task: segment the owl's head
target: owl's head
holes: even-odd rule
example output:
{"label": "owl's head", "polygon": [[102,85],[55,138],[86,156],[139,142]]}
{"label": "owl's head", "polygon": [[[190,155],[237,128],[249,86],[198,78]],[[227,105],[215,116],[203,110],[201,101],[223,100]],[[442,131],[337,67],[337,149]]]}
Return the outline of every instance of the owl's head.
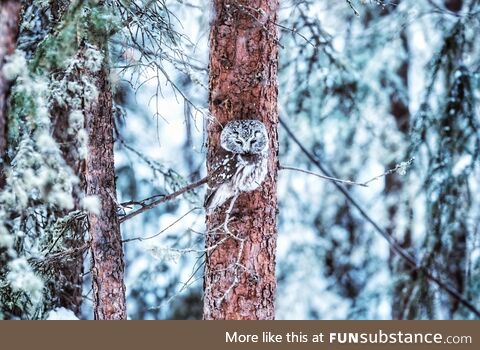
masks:
{"label": "owl's head", "polygon": [[237,120],[228,123],[222,131],[220,139],[222,148],[230,152],[241,154],[257,154],[266,153],[268,150],[268,135],[264,124],[257,120]]}

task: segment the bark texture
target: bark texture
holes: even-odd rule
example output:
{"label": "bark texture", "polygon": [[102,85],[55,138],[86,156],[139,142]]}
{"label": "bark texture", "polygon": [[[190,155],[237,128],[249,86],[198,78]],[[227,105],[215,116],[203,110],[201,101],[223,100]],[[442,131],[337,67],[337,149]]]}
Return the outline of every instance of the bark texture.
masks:
{"label": "bark texture", "polygon": [[[53,298],[51,308],[63,307],[73,311],[77,316],[81,316],[82,292],[84,258],[83,254],[78,254],[72,259],[66,259],[52,269],[53,273],[47,285]],[[86,185],[85,176],[85,160],[80,157],[76,140],[77,135],[69,132],[70,123],[69,122],[70,107],[63,105],[56,100],[52,100],[50,106],[50,112],[53,129],[53,137],[59,145],[64,159],[73,172],[80,179],[80,184],[75,187],[72,194],[74,198],[75,210],[82,210],[80,200],[83,198]],[[71,226],[70,234],[62,237],[62,245],[67,249],[78,249],[85,244],[85,238],[86,230],[84,222],[80,221]],[[75,83],[80,83],[83,73],[77,69],[69,73],[63,72],[57,72],[57,80],[65,79],[70,82]],[[54,212],[56,217],[61,217],[68,214],[67,210]],[[80,51],[79,56],[82,59]]]}
{"label": "bark texture", "polygon": [[[69,259],[64,259],[56,264],[49,267],[49,277],[46,286],[49,290],[50,300],[45,301],[45,305],[52,309],[59,307],[63,307],[73,311],[77,316],[81,317],[82,292],[84,257],[81,247],[85,245],[86,223],[82,220],[72,223],[69,234],[65,234],[61,239],[61,245],[67,249],[78,249],[79,253]],[[73,210],[82,210],[80,202],[84,195],[85,183],[85,162],[79,154],[78,145],[76,141],[77,135],[69,132],[70,125],[69,118],[71,107],[55,99],[51,99],[49,113],[50,111],[53,135],[61,150],[63,158],[79,179],[81,184],[74,187],[73,194],[75,206]],[[68,12],[70,2],[63,0],[52,2],[47,15],[44,9],[37,9],[37,17],[42,24],[45,37],[49,33],[54,33],[58,25]],[[65,80],[74,83],[81,83],[82,73],[79,69],[68,71],[56,69],[54,79],[58,81]],[[54,217],[59,218],[68,214],[69,210],[59,210],[52,213]],[[38,47],[39,38],[37,43],[25,49],[33,54]],[[84,59],[81,50],[78,54],[80,60]]]}
{"label": "bark texture", "polygon": [[[7,143],[6,142],[7,110],[7,103],[10,87],[10,83],[3,75],[2,70],[6,56],[13,54],[16,47],[16,42],[19,28],[20,12],[22,7],[20,1],[15,1],[9,0],[0,2],[0,164],[3,170],[3,160],[6,150]],[[4,184],[4,175],[2,170],[0,173],[0,188],[2,188]]]}
{"label": "bark texture", "polygon": [[[82,249],[80,253],[75,255],[73,259],[64,259],[53,267],[51,267],[51,276],[47,284],[50,294],[52,297],[51,303],[55,303],[50,307],[63,307],[73,311],[77,316],[81,316],[83,272],[84,258]],[[75,206],[75,210],[82,210],[80,203],[80,199],[84,196],[79,190],[85,188],[85,173],[83,172],[84,162],[78,155],[77,146],[73,139],[76,135],[69,135],[68,130],[69,125],[68,118],[69,111],[52,102],[52,108],[50,111],[52,117],[53,131],[53,135],[55,139],[59,144],[64,159],[69,166],[78,177],[80,181],[80,188],[75,187],[73,194]],[[80,249],[85,243],[85,236],[86,230],[84,220],[77,221],[79,222],[72,223],[69,234],[61,238],[62,246],[66,249]],[[68,210],[60,210],[55,212],[55,216],[59,218],[68,214]],[[72,77],[72,81],[80,77]]]}
{"label": "bark texture", "polygon": [[99,215],[89,214],[89,231],[91,238],[92,268],[92,278],[94,301],[94,318],[102,320],[126,319],[123,249],[119,223],[116,211],[116,192],[113,148],[114,144],[113,132],[114,126],[112,103],[112,98],[106,66],[100,72],[90,74],[90,78],[98,90],[99,94],[97,100],[85,110],[86,126],[89,137],[88,144],[88,152],[86,164],[86,189],[87,195],[96,195],[100,199],[101,207]]}
{"label": "bark texture", "polygon": [[274,319],[275,276],[276,224],[277,202],[276,197],[277,159],[278,146],[277,127],[278,120],[277,103],[278,36],[276,25],[278,0],[213,0],[215,12],[210,35],[210,87],[209,106],[213,117],[208,126],[208,150],[207,169],[211,172],[214,158],[219,152],[219,137],[223,126],[231,120],[244,119],[258,119],[265,124],[270,140],[268,175],[261,187],[253,192],[241,194],[235,203],[228,228],[238,239],[230,237],[213,249],[226,235],[220,230],[213,230],[224,224],[228,203],[207,217],[207,249],[204,282],[204,319]]}

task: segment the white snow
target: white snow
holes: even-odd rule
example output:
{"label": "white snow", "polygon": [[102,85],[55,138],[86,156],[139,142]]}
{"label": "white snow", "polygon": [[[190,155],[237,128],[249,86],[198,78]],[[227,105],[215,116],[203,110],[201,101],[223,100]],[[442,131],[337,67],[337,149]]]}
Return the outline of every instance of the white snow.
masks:
{"label": "white snow", "polygon": [[20,50],[16,50],[14,54],[6,58],[6,62],[3,66],[2,70],[4,77],[8,80],[13,80],[26,71],[27,64],[24,52]]}
{"label": "white snow", "polygon": [[82,207],[89,212],[96,215],[99,215],[101,210],[101,202],[98,196],[92,195],[91,196],[87,196],[82,199]]}
{"label": "white snow", "polygon": [[49,312],[46,318],[46,320],[79,320],[76,316],[73,311],[62,307],[49,311]]}

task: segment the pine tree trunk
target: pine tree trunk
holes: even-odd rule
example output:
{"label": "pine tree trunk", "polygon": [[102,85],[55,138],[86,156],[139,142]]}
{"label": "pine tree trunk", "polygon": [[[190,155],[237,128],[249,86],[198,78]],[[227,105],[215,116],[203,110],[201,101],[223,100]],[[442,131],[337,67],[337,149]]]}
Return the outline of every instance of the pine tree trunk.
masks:
{"label": "pine tree trunk", "polygon": [[113,134],[114,126],[112,99],[106,66],[97,73],[86,72],[97,89],[99,93],[97,100],[85,110],[86,126],[88,134],[88,152],[86,164],[86,189],[87,195],[96,195],[101,201],[101,210],[99,215],[90,214],[88,218],[91,241],[92,265],[92,278],[94,301],[94,318],[102,320],[113,319],[126,319],[126,312],[123,249],[119,223],[116,211],[116,194],[113,146],[114,142]]}
{"label": "pine tree trunk", "polygon": [[[79,249],[77,253],[69,259],[65,259],[53,266],[49,266],[50,274],[47,285],[49,298],[44,301],[46,310],[61,307],[71,310],[79,317],[81,316],[83,274],[84,260],[84,250],[80,249],[85,243],[85,224],[82,219],[71,224],[70,232],[62,237],[59,242],[65,249]],[[50,112],[54,138],[61,150],[63,158],[80,181],[80,185],[71,192],[74,198],[74,210],[82,210],[81,201],[84,195],[85,183],[85,175],[84,171],[85,161],[80,157],[77,141],[77,135],[69,132],[70,125],[69,116],[72,108],[52,98],[50,105]],[[53,1],[49,9],[50,16],[41,11],[43,17],[47,19],[42,22],[42,26],[46,33],[55,31],[55,29],[69,11],[70,1]],[[75,84],[81,83],[82,76],[76,69],[70,72],[57,70],[54,79],[58,81],[64,79]],[[53,217],[59,218],[68,214],[69,210],[59,210],[51,213]],[[35,44],[35,49],[39,48]]]}
{"label": "pine tree trunk", "polygon": [[219,138],[222,128],[227,122],[237,119],[258,119],[266,125],[270,140],[270,149],[267,179],[255,192],[241,194],[236,202],[232,215],[233,220],[228,225],[231,233],[245,241],[229,238],[213,250],[207,250],[225,237],[224,232],[211,230],[223,224],[226,214],[219,209],[207,217],[206,260],[204,280],[204,319],[274,319],[274,299],[276,287],[275,269],[276,231],[276,213],[277,209],[276,190],[278,142],[277,131],[277,98],[278,38],[276,25],[278,0],[214,0],[214,18],[211,29],[210,56],[210,88],[209,105],[213,118],[208,125],[208,150],[207,169],[211,172],[213,160],[219,149]]}
{"label": "pine tree trunk", "polygon": [[[84,262],[83,249],[71,259],[66,259],[56,265],[47,285],[49,289],[49,294],[53,297],[49,301],[53,305],[49,305],[51,308],[62,307],[73,311],[76,315],[80,317],[82,298],[83,268]],[[81,204],[81,199],[84,195],[85,181],[85,172],[84,174],[85,161],[79,156],[78,145],[75,140],[77,136],[69,131],[69,113],[72,111],[68,107],[59,105],[56,101],[51,101],[50,112],[53,129],[53,137],[59,145],[62,152],[63,158],[80,180],[80,185],[73,190],[72,194],[74,198],[75,205],[74,210],[82,210]],[[71,226],[70,234],[61,237],[61,245],[68,249],[77,249],[85,244],[85,225],[82,219]],[[78,83],[82,77],[78,74],[73,74],[64,76],[69,82]],[[58,210],[53,214],[58,218],[62,217],[68,214],[69,210]],[[64,72],[57,72],[58,79],[63,76]]]}
{"label": "pine tree trunk", "polygon": [[[10,87],[10,83],[4,76],[2,72],[3,65],[5,61],[6,56],[13,54],[16,46],[16,42],[18,33],[21,7],[20,1],[9,0],[0,2],[0,165],[3,170],[3,163],[7,145],[6,141],[7,111],[7,103]],[[4,175],[3,171],[0,171],[0,190],[4,184]]]}

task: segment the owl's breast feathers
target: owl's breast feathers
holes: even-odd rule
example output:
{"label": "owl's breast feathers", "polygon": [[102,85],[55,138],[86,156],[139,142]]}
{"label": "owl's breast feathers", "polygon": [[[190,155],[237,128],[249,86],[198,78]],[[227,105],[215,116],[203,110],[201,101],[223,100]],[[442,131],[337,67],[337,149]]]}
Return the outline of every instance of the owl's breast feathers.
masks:
{"label": "owl's breast feathers", "polygon": [[[265,160],[265,156],[261,154],[237,154],[229,152],[222,152],[223,154],[216,158],[212,167],[213,169],[210,177],[208,181],[208,186],[212,189],[214,189],[220,185],[229,181],[237,174],[252,166],[255,167],[260,165]],[[254,169],[250,170],[254,172]]]}
{"label": "owl's breast feathers", "polygon": [[263,181],[267,172],[267,159],[266,155],[260,154],[237,154],[229,152],[222,152],[213,163],[211,175],[208,181],[208,186],[210,190],[206,198],[205,206],[210,210],[215,208],[221,205],[229,198],[240,192],[252,191],[259,187]]}

